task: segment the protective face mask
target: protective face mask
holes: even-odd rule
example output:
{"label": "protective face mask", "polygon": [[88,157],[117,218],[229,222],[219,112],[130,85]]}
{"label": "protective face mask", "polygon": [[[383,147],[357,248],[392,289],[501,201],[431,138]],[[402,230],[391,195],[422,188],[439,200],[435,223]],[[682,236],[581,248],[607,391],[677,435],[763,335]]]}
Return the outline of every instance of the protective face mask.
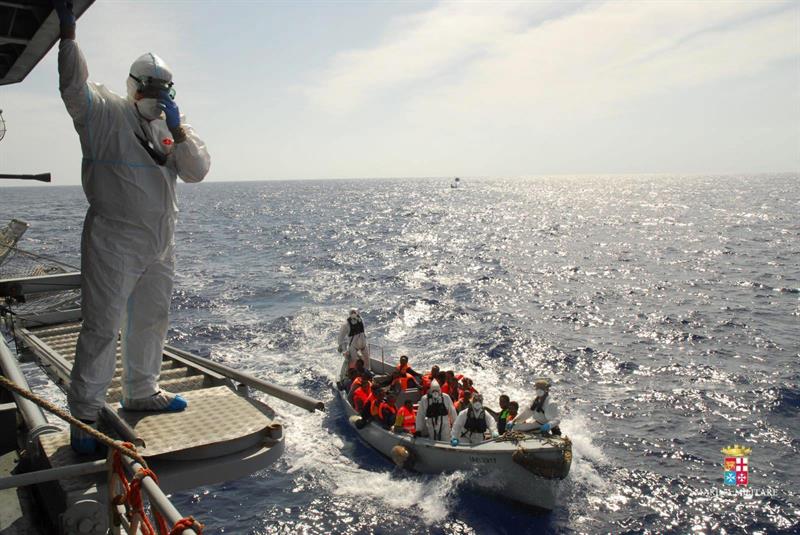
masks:
{"label": "protective face mask", "polygon": [[357,323],[357,319],[356,317],[352,317],[351,316],[350,321],[352,324],[356,324]]}
{"label": "protective face mask", "polygon": [[437,402],[441,400],[441,393],[438,391],[434,391],[431,393],[431,397],[434,402]]}
{"label": "protective face mask", "polygon": [[140,115],[148,120],[154,120],[160,118],[162,112],[158,105],[158,100],[153,98],[143,98],[135,101],[135,105]]}
{"label": "protective face mask", "polygon": [[482,408],[482,404],[480,403],[474,403],[473,406],[473,410],[475,413],[479,413],[480,412]]}
{"label": "protective face mask", "polygon": [[542,397],[546,394],[545,393],[544,391],[540,389],[536,389],[535,392],[534,391],[536,397]]}

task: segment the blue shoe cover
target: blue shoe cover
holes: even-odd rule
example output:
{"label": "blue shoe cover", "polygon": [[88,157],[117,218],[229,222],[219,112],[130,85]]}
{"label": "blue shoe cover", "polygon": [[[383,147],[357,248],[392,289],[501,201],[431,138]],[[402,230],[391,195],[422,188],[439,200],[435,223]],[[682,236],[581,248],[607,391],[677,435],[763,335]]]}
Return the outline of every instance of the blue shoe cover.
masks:
{"label": "blue shoe cover", "polygon": [[179,394],[174,397],[165,410],[171,412],[176,412],[183,411],[188,405],[187,401]]}
{"label": "blue shoe cover", "polygon": [[70,428],[70,445],[75,452],[80,455],[90,455],[96,453],[98,449],[98,444],[97,440],[80,429],[71,425]]}

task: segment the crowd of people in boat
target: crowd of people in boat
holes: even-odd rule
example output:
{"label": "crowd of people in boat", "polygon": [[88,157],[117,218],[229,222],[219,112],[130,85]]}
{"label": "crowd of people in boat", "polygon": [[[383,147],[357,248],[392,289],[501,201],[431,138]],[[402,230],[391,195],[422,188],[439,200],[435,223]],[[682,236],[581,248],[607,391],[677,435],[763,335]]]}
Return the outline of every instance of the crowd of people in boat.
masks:
{"label": "crowd of people in boat", "polygon": [[437,441],[449,441],[455,446],[464,443],[476,444],[514,429],[521,431],[538,431],[549,434],[560,435],[557,406],[549,399],[550,382],[544,378],[536,381],[533,401],[520,412],[518,403],[505,394],[498,398],[498,411],[484,406],[482,396],[475,387],[471,379],[452,370],[443,371],[435,364],[428,373],[419,373],[410,367],[407,356],[401,356],[397,365],[389,374],[377,375],[365,367],[364,359],[358,358],[347,371],[347,376],[340,386],[347,394],[348,400],[365,422],[371,421],[396,432],[431,438]]}
{"label": "crowd of people in boat", "polygon": [[520,411],[518,403],[505,394],[498,397],[499,411],[483,406],[483,398],[469,378],[452,370],[442,370],[435,364],[427,374],[419,373],[411,367],[407,355],[400,356],[398,365],[389,374],[377,375],[370,370],[369,346],[366,341],[364,324],[357,309],[351,309],[339,335],[339,350],[348,362],[347,376],[339,386],[346,392],[349,401],[365,423],[371,421],[399,433],[408,433],[418,437],[427,437],[437,441],[450,441],[451,445],[458,446],[461,442],[477,444],[511,430],[540,432],[544,434],[560,435],[558,407],[549,397],[551,382],[547,379],[537,379],[534,383],[533,400]]}

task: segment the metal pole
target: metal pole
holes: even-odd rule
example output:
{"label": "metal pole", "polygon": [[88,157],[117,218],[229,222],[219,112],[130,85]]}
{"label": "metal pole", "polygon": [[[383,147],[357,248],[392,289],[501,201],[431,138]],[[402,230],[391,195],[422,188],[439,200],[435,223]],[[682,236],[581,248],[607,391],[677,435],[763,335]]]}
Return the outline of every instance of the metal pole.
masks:
{"label": "metal pole", "polygon": [[48,469],[8,476],[0,478],[0,490],[43,483],[48,481],[52,481],[102,472],[106,470],[106,461],[106,459]]}
{"label": "metal pole", "polygon": [[125,442],[129,442],[138,447],[147,447],[144,439],[137,435],[135,431],[126,421],[122,419],[118,413],[110,404],[106,402],[101,411],[101,417],[105,418],[106,420]]}
{"label": "metal pole", "polygon": [[[3,373],[7,379],[15,383],[26,390],[31,390],[24,376],[19,368],[17,361],[6,344],[2,336],[0,336],[0,364]],[[41,408],[29,400],[22,397],[17,394],[13,394],[17,406],[24,419],[27,429],[31,430],[43,426],[47,426],[48,422]]]}
{"label": "metal pole", "polygon": [[[178,521],[184,518],[171,502],[152,478],[148,476],[142,477],[142,487],[147,492],[151,506],[158,510],[168,523],[168,525],[174,526]],[[134,474],[143,468],[139,463],[127,457],[122,456],[122,461],[128,468],[130,472]],[[183,531],[184,535],[197,535],[196,531],[190,528]]]}
{"label": "metal pole", "polygon": [[258,378],[246,372],[241,372],[219,363],[170,346],[165,346],[164,353],[169,357],[170,353],[177,355],[198,365],[204,367],[277,398],[312,412],[316,410],[324,411],[324,403],[303,394],[290,391],[282,387]]}

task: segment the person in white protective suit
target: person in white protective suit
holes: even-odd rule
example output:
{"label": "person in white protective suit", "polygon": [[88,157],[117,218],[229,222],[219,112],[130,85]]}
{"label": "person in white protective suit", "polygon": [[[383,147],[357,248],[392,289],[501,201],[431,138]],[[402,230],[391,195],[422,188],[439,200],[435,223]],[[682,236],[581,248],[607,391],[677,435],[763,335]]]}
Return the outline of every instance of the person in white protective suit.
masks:
{"label": "person in white protective suit", "polygon": [[549,379],[543,378],[536,380],[534,384],[534,399],[531,404],[526,407],[511,421],[506,424],[506,430],[530,431],[534,430],[557,435],[561,434],[559,426],[560,421],[558,407],[549,397],[551,383]]}
{"label": "person in white protective suit", "polygon": [[473,395],[470,405],[459,413],[451,431],[451,445],[455,447],[464,439],[471,444],[480,444],[486,440],[486,433],[489,432],[492,438],[498,438],[498,434],[495,420],[488,411],[483,408],[481,395],[477,393]]}
{"label": "person in white protective suit", "polygon": [[[204,179],[211,164],[206,147],[178,111],[172,86],[172,71],[161,58],[149,52],[133,62],[127,80],[127,97],[122,97],[100,84],[89,82],[87,63],[75,40],[75,20],[69,1],[53,0],[62,26],[58,60],[60,93],[80,139],[83,156],[82,185],[89,204],[81,240],[82,323],[67,398],[71,414],[89,424],[96,422],[115,371],[117,338],[121,328],[122,370],[122,406],[128,410],[161,411],[183,410],[187,404],[182,397],[159,389],[158,381],[174,276],[174,229],[177,215],[176,178],[195,183]],[[70,437],[73,448],[80,453],[92,453],[97,443],[74,426]]]}
{"label": "person in white protective suit", "polygon": [[428,393],[420,398],[416,419],[416,429],[418,433],[426,431],[429,438],[436,441],[446,441],[450,440],[451,426],[458,416],[450,396],[443,395],[438,381],[432,380]]}
{"label": "person in white protective suit", "polygon": [[358,359],[362,359],[366,369],[370,370],[369,349],[365,333],[364,322],[356,308],[351,308],[348,316],[341,328],[338,338],[338,352],[348,359],[350,368],[354,368]]}

